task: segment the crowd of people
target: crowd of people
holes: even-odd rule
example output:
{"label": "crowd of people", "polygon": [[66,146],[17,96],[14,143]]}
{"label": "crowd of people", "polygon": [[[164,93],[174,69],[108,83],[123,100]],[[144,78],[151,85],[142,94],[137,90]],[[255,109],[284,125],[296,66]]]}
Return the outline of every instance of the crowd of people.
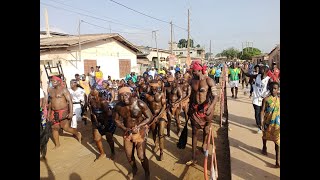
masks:
{"label": "crowd of people", "polygon": [[[203,130],[204,134],[202,149],[206,150],[206,140],[212,123],[215,105],[218,101],[217,86],[220,82],[219,80],[223,73],[223,67],[228,68],[227,64],[221,64],[213,66],[208,71],[206,66],[194,61],[189,69],[176,67],[157,69],[153,67],[143,72],[141,76],[132,71],[124,79],[114,80],[109,76],[105,79],[98,65],[94,71],[93,66],[87,76],[76,74],[74,79],[70,79],[70,89],[66,88],[66,83],[64,77],[54,76],[50,77],[50,84],[46,93],[40,87],[40,104],[41,122],[45,127],[45,123],[52,123],[52,132],[55,148],[59,148],[59,130],[61,129],[72,134],[81,142],[82,136],[78,129],[79,122],[90,120],[92,125],[93,138],[100,153],[98,160],[106,158],[101,136],[105,135],[111,150],[111,160],[115,155],[113,136],[117,127],[123,131],[123,144],[126,156],[132,169],[128,175],[129,178],[133,178],[137,171],[136,161],[134,155],[135,150],[145,172],[146,179],[150,178],[149,164],[145,153],[148,134],[150,129],[154,143],[153,152],[157,153],[160,149],[159,159],[164,161],[164,136],[170,136],[171,130],[171,121],[175,120],[176,128],[175,132],[179,137],[181,133],[181,120],[180,115],[183,111],[186,121],[190,119],[192,130],[192,156],[186,165],[194,165],[197,161],[196,153],[197,145],[197,138],[199,130]],[[263,152],[267,153],[265,144],[267,140],[273,140],[276,144],[276,151],[280,144],[280,136],[279,99],[277,93],[279,89],[279,70],[273,67],[269,70],[266,66],[253,67],[245,63],[243,67],[238,68],[240,64],[232,63],[228,70],[232,97],[237,98],[239,82],[246,76],[253,80],[243,80],[246,86],[251,85],[253,102],[258,129],[263,131]],[[277,154],[277,165],[279,165],[278,152]],[[250,68],[255,69],[250,72]]]}
{"label": "crowd of people", "polygon": [[[231,63],[229,69],[228,75],[229,79],[229,84],[231,88],[232,98],[237,98],[238,92],[238,86],[241,81],[242,85],[243,90],[245,85],[247,89],[250,83],[250,93],[249,98],[252,98],[252,102],[254,110],[254,116],[256,121],[257,129],[257,133],[262,133],[262,140],[263,144],[262,153],[267,155],[267,149],[266,144],[267,140],[273,141],[275,143],[276,159],[276,163],[275,167],[280,167],[280,99],[280,71],[277,67],[277,63],[273,62],[271,68],[267,65],[261,64],[254,65],[251,63],[244,62],[246,63]],[[247,91],[244,91],[246,95]]]}

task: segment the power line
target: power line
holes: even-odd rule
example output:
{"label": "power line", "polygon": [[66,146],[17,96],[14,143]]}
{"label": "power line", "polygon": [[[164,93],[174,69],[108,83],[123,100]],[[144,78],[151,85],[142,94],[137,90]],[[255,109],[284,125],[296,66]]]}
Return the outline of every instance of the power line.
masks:
{"label": "power line", "polygon": [[183,28],[177,25],[173,24],[175,26],[186,31],[189,31],[185,28]]}
{"label": "power line", "polygon": [[[125,26],[141,30],[150,31],[151,31],[151,29],[149,30],[150,29],[145,29],[139,28],[132,26],[120,23],[119,23],[112,21],[101,18],[94,16],[93,16],[79,12],[71,10],[66,9],[62,7],[58,7],[53,5],[42,2],[40,2],[40,3],[54,8],[63,10],[77,14],[88,17],[99,20],[111,23]],[[74,7],[72,8],[81,10],[78,8],[74,8]],[[88,12],[92,14],[94,13]],[[83,11],[84,11],[86,10],[82,10],[82,12]],[[73,6],[69,6],[71,7]]]}
{"label": "power line", "polygon": [[[94,24],[88,22],[83,20],[80,21],[90,25],[101,28],[108,30],[109,30],[111,29],[107,28]],[[112,31],[121,33],[134,34],[144,34],[144,35],[147,33],[140,33],[126,32],[116,30],[112,30]]]}
{"label": "power line", "polygon": [[[131,8],[127,6],[117,2],[113,0],[109,0],[112,2],[117,4],[130,10],[145,16],[159,21],[165,23],[170,24],[170,23],[169,21],[165,21],[155,17],[148,15],[144,13]],[[187,31],[187,29],[181,27],[175,24],[172,24],[175,26],[179,28]]]}
{"label": "power line", "polygon": [[139,11],[133,9],[129,7],[115,1],[111,0],[110,1],[126,8],[140,14],[156,20],[166,23],[170,24],[170,22],[159,19],[146,14]]}

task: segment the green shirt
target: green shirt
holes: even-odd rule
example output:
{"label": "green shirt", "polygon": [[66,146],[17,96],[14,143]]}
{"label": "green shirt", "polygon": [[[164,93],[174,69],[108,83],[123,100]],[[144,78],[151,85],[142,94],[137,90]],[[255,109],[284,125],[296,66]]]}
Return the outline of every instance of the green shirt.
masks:
{"label": "green shirt", "polygon": [[237,68],[233,69],[230,68],[228,74],[230,74],[230,81],[235,81],[239,80],[240,69]]}

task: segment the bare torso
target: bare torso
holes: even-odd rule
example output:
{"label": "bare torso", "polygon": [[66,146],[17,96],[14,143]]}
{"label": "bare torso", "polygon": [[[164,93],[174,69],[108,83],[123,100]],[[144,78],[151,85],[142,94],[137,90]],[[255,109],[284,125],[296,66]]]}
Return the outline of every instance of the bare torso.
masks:
{"label": "bare torso", "polygon": [[121,102],[117,104],[116,109],[116,110],[120,116],[123,120],[123,123],[126,128],[132,128],[136,126],[137,124],[137,126],[144,120],[143,115],[142,109],[139,107],[138,102],[138,101],[142,101],[138,99],[135,101],[130,105],[125,105],[125,104]]}
{"label": "bare torso", "polygon": [[67,90],[66,88],[61,88],[57,89],[53,88],[49,88],[49,92],[51,99],[51,109],[54,110],[59,110],[66,109],[68,108],[68,104],[67,100],[65,96],[65,94]]}
{"label": "bare torso", "polygon": [[182,98],[185,98],[188,94],[188,89],[190,86],[187,82],[182,84],[181,84]]}
{"label": "bare torso", "polygon": [[169,95],[169,103],[173,103],[177,101],[179,97],[178,96],[178,88],[180,87],[171,87],[171,88],[168,95]]}
{"label": "bare torso", "polygon": [[150,106],[149,107],[153,115],[157,115],[159,114],[161,110],[163,105],[164,105],[162,101],[163,98],[164,100],[164,93],[160,92],[162,93],[157,93],[154,95],[147,94],[147,101]]}
{"label": "bare torso", "polygon": [[206,81],[206,77],[205,79],[201,80],[192,79],[191,82],[191,95],[190,99],[192,103],[198,104],[202,104],[203,103],[208,99],[209,95],[211,92],[208,93],[209,89],[209,87]]}

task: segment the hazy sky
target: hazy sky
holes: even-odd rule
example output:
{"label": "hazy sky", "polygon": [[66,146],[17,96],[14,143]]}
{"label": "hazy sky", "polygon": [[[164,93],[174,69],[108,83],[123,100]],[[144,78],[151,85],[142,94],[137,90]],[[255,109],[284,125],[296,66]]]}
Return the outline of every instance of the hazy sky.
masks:
{"label": "hazy sky", "polygon": [[[280,0],[113,0],[119,3],[150,16],[168,22],[173,21],[177,26],[187,29],[187,9],[190,8],[190,27],[191,37],[195,40],[195,45],[200,44],[208,53],[211,39],[212,52],[216,54],[230,47],[234,47],[241,50],[242,42],[248,41],[253,42],[253,46],[260,49],[264,52],[270,52],[276,45],[280,43]],[[136,45],[142,45],[155,47],[155,41],[152,37],[152,30],[157,30],[158,48],[169,49],[168,44],[170,40],[170,24],[159,21],[142,15],[117,4],[109,0],[40,0],[40,30],[45,28],[44,8],[47,8],[49,19],[50,30],[74,34],[78,34],[78,29],[79,19],[84,20],[81,24],[81,34],[102,33],[109,33],[111,27],[111,32],[117,32]],[[173,25],[173,38],[175,42],[182,38],[187,39],[187,31]]]}

